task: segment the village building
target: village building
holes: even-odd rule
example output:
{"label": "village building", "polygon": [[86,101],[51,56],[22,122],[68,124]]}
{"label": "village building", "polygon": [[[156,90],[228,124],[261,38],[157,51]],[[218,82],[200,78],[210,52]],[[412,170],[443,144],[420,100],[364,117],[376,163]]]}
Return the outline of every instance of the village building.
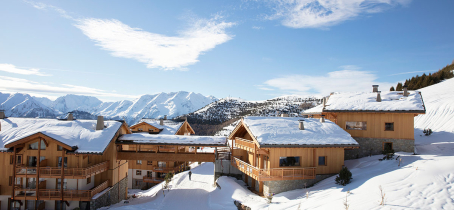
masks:
{"label": "village building", "polygon": [[289,117],[255,117],[249,116],[242,119],[228,137],[232,153],[231,164],[243,173],[243,180],[255,191],[266,196],[290,190],[308,187],[319,181],[340,171],[344,164],[344,150],[358,148],[358,143],[345,131],[333,122],[323,119],[308,119]]}
{"label": "village building", "polygon": [[319,118],[323,116],[332,121],[349,133],[361,146],[357,149],[346,151],[345,156],[346,159],[360,158],[365,156],[381,154],[384,152],[391,151],[415,152],[414,135],[414,117],[420,114],[425,114],[425,108],[421,93],[417,91],[407,91],[406,87],[401,91],[378,91],[378,85],[374,85],[372,92],[342,93],[333,93],[328,97],[323,100],[323,104],[303,112],[307,117]]}
{"label": "village building", "polygon": [[119,121],[104,121],[102,116],[96,120],[75,120],[70,113],[66,120],[23,118],[6,118],[3,112],[0,112],[0,167],[2,171],[0,175],[0,209],[83,209],[95,209],[116,203],[127,198],[127,190],[128,164],[126,160],[117,159],[115,142],[120,135],[131,133],[126,123]]}
{"label": "village building", "polygon": [[[135,189],[145,189],[163,181],[167,173],[171,172],[172,173],[179,172],[187,169],[188,161],[167,161],[154,159],[156,160],[134,160],[129,162],[129,174],[132,174],[128,179],[128,188]],[[133,133],[140,133],[145,135],[143,136],[152,135],[166,136],[169,135],[195,135],[194,131],[186,120],[182,121],[168,120],[166,116],[162,119],[143,119],[136,124],[131,126],[130,128]],[[134,144],[129,146],[129,149],[140,151],[147,150],[152,150],[153,147],[149,145],[141,145]],[[166,147],[162,144],[159,151],[175,152],[174,146]],[[177,149],[181,152],[190,151],[184,147]]]}

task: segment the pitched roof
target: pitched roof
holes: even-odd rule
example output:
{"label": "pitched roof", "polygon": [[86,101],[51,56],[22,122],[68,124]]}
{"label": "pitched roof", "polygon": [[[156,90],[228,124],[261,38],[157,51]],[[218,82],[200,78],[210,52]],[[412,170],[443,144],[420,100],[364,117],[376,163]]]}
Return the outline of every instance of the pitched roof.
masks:
{"label": "pitched roof", "polygon": [[405,97],[402,91],[382,91],[380,95],[381,95],[381,102],[376,101],[377,97],[377,93],[371,92],[343,93],[335,93],[330,96],[323,111],[327,112],[350,111],[360,111],[383,112],[406,112],[425,113],[425,108],[423,102],[422,97],[419,91],[408,91],[409,95]]}
{"label": "pitched roof", "polygon": [[6,150],[5,145],[12,143],[32,135],[39,133],[41,133],[55,140],[74,148],[77,147],[76,153],[102,153],[120,128],[123,123],[118,121],[104,121],[105,128],[102,130],[96,130],[97,120],[80,120],[66,121],[54,119],[21,118],[8,118],[0,120],[1,125],[0,138],[0,150]]}
{"label": "pitched roof", "polygon": [[322,123],[317,119],[312,119],[304,118],[304,130],[299,130],[299,121],[303,118],[287,117],[249,117],[244,117],[243,122],[252,133],[252,134],[261,146],[268,147],[289,145],[302,146],[326,146],[330,145],[339,146],[358,146],[358,143],[351,137],[352,136],[334,123],[328,120]]}
{"label": "pitched roof", "polygon": [[189,145],[210,146],[225,146],[226,144],[227,138],[222,136],[196,136],[192,135],[188,136],[184,135],[152,135],[145,133],[134,133],[132,134],[126,134],[121,136],[118,140],[119,143],[125,143],[127,142],[143,144],[171,145]]}
{"label": "pitched roof", "polygon": [[143,119],[139,121],[140,122],[134,125],[144,122],[148,124],[161,130],[163,130],[157,135],[173,135],[177,133],[177,132],[183,124],[185,122],[179,122],[171,120],[163,120],[163,124],[165,125],[160,125],[160,120],[158,119]]}

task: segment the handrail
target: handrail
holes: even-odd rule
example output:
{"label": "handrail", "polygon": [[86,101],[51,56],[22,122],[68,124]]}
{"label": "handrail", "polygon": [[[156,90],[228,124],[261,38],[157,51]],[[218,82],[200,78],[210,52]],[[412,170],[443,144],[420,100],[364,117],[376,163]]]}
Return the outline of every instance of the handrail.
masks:
{"label": "handrail", "polygon": [[[68,200],[75,199],[86,199],[88,200],[98,193],[104,190],[108,187],[108,180],[106,180],[106,181],[91,190],[64,190],[63,193],[63,198]],[[39,198],[42,200],[48,200],[57,199],[61,198],[61,190],[57,189],[40,189],[38,195],[39,193]]]}
{"label": "handrail", "polygon": [[[65,168],[64,171],[64,175],[67,176],[78,176],[87,177],[97,173],[100,172],[107,170],[109,167],[109,161],[105,161],[92,166],[91,166],[87,168]],[[40,175],[43,176],[61,176],[61,167],[40,167]]]}
{"label": "handrail", "polygon": [[36,175],[36,173],[37,167],[18,166],[16,166],[15,169],[15,173],[18,175]]}

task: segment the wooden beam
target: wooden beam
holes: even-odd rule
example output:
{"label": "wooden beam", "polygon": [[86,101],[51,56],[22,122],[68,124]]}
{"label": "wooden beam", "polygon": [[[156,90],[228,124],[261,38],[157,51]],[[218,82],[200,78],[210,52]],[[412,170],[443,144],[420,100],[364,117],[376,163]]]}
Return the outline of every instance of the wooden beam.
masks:
{"label": "wooden beam", "polygon": [[158,161],[180,161],[203,162],[214,162],[215,160],[215,154],[213,153],[197,153],[199,154],[191,153],[155,153],[141,152],[137,153],[133,152],[126,152],[122,151],[124,152],[118,152],[117,155],[119,160],[135,160]]}

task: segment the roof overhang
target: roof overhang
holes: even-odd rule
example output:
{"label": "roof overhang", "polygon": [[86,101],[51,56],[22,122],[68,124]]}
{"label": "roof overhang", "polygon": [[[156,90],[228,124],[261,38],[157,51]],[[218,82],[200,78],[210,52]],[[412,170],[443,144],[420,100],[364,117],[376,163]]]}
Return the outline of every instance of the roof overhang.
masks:
{"label": "roof overhang", "polygon": [[52,140],[58,142],[58,145],[68,150],[73,150],[74,148],[69,145],[65,144],[60,141],[50,137],[40,132],[36,132],[38,133],[35,133],[17,140],[7,144],[3,146],[6,148],[10,148],[15,146],[21,144],[31,141],[37,138],[51,139]]}
{"label": "roof overhang", "polygon": [[328,112],[332,113],[345,112],[345,113],[349,112],[354,113],[352,112],[370,113],[400,113],[417,114],[425,114],[425,110],[397,110],[393,111],[383,110],[323,110],[323,112]]}

